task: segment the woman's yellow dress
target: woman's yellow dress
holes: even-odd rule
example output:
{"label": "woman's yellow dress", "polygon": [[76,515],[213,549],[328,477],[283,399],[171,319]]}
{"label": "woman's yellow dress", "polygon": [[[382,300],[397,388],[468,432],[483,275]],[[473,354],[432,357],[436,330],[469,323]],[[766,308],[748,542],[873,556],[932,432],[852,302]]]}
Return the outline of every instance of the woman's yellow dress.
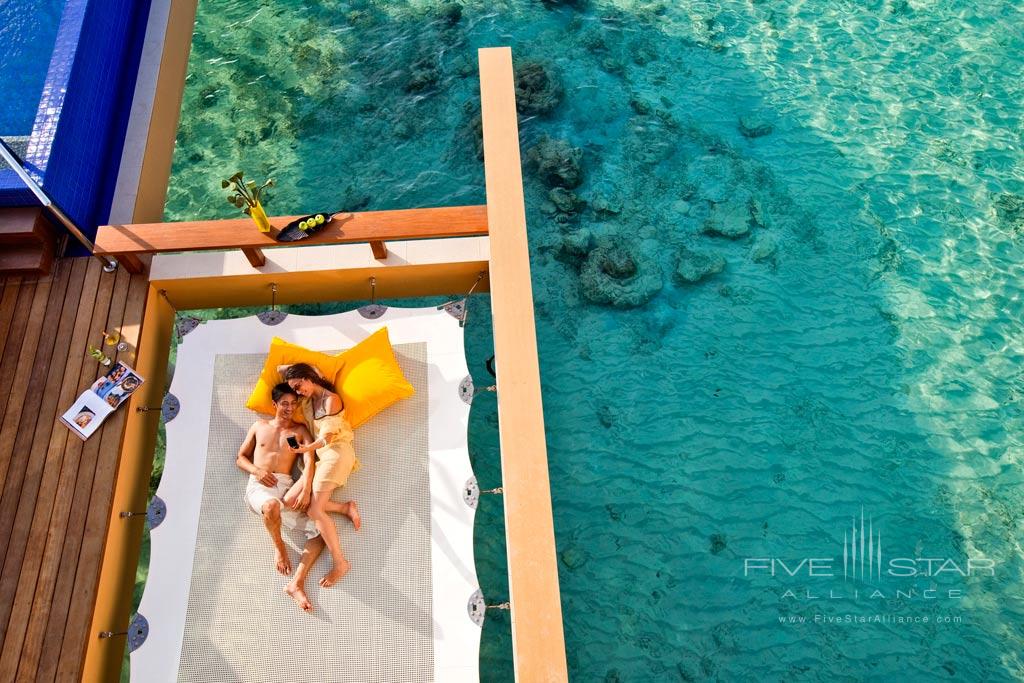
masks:
{"label": "woman's yellow dress", "polygon": [[334,415],[327,415],[315,418],[310,401],[304,400],[302,407],[303,415],[317,440],[328,434],[333,434],[331,440],[323,447],[316,451],[317,458],[313,480],[313,491],[320,491],[344,486],[351,473],[359,469],[360,465],[352,444],[354,433],[345,415],[345,409]]}

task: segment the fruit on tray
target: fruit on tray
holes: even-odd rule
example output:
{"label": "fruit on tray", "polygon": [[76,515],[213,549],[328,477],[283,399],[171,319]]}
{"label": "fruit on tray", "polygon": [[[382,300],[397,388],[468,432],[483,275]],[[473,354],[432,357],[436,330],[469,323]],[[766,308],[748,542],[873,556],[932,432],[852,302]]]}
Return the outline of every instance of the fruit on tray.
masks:
{"label": "fruit on tray", "polygon": [[334,213],[319,213],[305,216],[291,222],[282,229],[274,238],[280,242],[292,242],[305,239],[320,231],[321,228],[332,221]]}

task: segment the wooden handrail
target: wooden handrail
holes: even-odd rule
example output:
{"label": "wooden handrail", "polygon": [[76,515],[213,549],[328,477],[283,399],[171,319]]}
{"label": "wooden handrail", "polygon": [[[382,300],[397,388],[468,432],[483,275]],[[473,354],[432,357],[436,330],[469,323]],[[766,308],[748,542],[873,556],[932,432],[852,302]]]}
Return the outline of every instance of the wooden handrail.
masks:
{"label": "wooden handrail", "polygon": [[506,47],[479,49],[481,98],[486,194],[492,232],[490,236],[490,275],[493,341],[497,361],[498,420],[507,545],[513,656],[516,682],[525,683],[563,683],[568,680],[543,413],[522,177],[514,80],[511,50]]}
{"label": "wooden handrail", "polygon": [[340,214],[320,233],[298,243],[280,243],[273,238],[277,230],[301,216],[273,217],[270,221],[275,230],[271,233],[260,233],[248,218],[187,222],[111,225],[100,226],[96,238],[96,253],[116,256],[131,272],[137,266],[141,267],[138,255],[171,252],[231,249],[242,249],[255,268],[262,264],[261,248],[369,242],[373,247],[375,256],[381,258],[387,255],[382,244],[386,241],[449,237],[484,236],[488,234],[487,206],[483,205],[361,212]]}

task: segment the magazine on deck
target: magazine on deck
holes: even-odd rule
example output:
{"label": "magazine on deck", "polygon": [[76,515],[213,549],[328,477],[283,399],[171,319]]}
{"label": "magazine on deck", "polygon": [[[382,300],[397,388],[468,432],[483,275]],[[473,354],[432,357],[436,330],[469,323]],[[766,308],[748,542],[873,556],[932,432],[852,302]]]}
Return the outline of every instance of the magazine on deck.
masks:
{"label": "magazine on deck", "polygon": [[89,438],[98,428],[108,415],[115,411],[145,381],[133,369],[120,361],[105,375],[98,379],[89,389],[82,393],[71,407],[59,418],[71,431],[84,440]]}

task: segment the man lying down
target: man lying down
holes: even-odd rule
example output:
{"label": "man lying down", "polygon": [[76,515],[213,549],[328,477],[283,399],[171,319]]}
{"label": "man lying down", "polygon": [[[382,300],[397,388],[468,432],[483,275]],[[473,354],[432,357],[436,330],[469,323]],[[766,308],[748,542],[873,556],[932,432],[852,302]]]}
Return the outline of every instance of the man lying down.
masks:
{"label": "man lying down", "polygon": [[[304,533],[307,539],[292,581],[283,589],[303,611],[312,612],[312,605],[304,591],[305,578],[326,545],[314,522],[305,513],[310,503],[314,473],[314,451],[303,453],[304,467],[298,480],[293,482],[292,471],[298,454],[291,449],[314,442],[306,427],[293,421],[292,416],[298,405],[298,396],[288,383],[280,383],[272,389],[272,398],[275,408],[275,418],[258,420],[250,427],[236,458],[236,465],[249,475],[245,498],[252,510],[261,516],[274,545],[276,569],[283,575],[291,575],[292,567],[281,534],[281,524]],[[347,516],[358,531],[361,521],[355,501],[340,503],[329,501],[325,511]],[[299,443],[289,445],[290,437]]]}

